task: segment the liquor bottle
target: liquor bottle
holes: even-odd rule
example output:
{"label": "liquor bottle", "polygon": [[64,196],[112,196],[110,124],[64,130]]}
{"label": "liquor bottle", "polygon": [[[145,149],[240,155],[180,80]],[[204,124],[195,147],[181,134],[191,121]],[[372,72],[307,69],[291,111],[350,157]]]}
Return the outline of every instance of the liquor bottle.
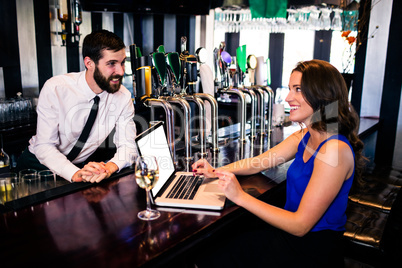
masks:
{"label": "liquor bottle", "polygon": [[7,153],[3,150],[3,140],[1,134],[0,137],[0,146],[1,144],[0,151],[0,174],[5,173],[10,171],[10,167],[9,169],[10,163],[10,158]]}
{"label": "liquor bottle", "polygon": [[80,26],[82,22],[82,10],[81,5],[79,0],[74,0],[73,3],[74,22],[76,28],[75,29],[75,41],[79,42],[80,36],[79,34]]}
{"label": "liquor bottle", "polygon": [[59,21],[61,22],[62,30],[61,34],[62,38],[63,45],[65,45],[66,40],[67,36],[66,26],[66,22],[68,22],[68,8],[67,1],[65,0],[59,0],[57,11],[57,16]]}

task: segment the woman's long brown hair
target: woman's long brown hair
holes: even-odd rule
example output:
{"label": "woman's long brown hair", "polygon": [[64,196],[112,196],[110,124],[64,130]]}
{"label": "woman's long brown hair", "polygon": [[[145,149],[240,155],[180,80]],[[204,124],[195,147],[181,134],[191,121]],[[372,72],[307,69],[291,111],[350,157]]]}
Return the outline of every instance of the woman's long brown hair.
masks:
{"label": "woman's long brown hair", "polygon": [[348,90],[344,79],[338,70],[328,62],[320,60],[313,60],[309,61],[299,62],[292,72],[297,71],[302,73],[301,84],[301,91],[303,96],[306,101],[313,109],[314,113],[312,119],[312,128],[320,132],[338,133],[343,135],[348,139],[355,153],[355,180],[357,187],[362,184],[361,177],[366,162],[366,158],[362,154],[364,143],[358,138],[359,117],[348,100]]}

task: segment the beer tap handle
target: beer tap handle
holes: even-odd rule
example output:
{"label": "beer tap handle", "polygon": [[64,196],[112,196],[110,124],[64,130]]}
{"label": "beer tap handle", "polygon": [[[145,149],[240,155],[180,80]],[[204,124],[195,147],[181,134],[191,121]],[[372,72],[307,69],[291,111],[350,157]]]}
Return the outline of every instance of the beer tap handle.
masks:
{"label": "beer tap handle", "polygon": [[187,47],[187,38],[186,36],[182,36],[181,39],[181,53],[185,52]]}

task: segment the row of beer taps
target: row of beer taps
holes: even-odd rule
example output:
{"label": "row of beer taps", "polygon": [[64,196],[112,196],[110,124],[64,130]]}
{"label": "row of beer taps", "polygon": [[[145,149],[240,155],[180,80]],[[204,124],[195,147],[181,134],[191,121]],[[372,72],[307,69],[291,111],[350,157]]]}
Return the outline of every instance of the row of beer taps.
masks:
{"label": "row of beer taps", "polygon": [[[244,86],[244,73],[249,72],[249,77],[253,76],[256,61],[251,54],[246,60],[246,46],[237,48],[237,71],[231,73],[229,68],[234,58],[225,51],[225,45],[223,41],[219,48],[214,50],[215,72],[215,81],[210,81],[214,86],[215,96],[207,93],[197,93],[196,88],[198,78],[212,80],[210,76],[203,77],[196,64],[203,64],[202,55],[206,53],[204,48],[198,48],[194,56],[187,51],[187,37],[181,37],[181,51],[166,53],[163,45],[158,47],[157,51],[145,56],[141,54],[140,48],[134,44],[130,46],[131,62],[133,73],[133,86],[135,91],[136,99],[151,109],[151,118],[155,117],[155,107],[163,107],[167,134],[167,139],[176,166],[178,162],[175,145],[183,137],[175,138],[175,118],[181,119],[184,133],[185,154],[186,170],[194,158],[192,152],[192,142],[191,123],[198,122],[197,137],[200,150],[199,154],[201,158],[207,157],[207,134],[206,127],[208,119],[211,125],[211,151],[215,153],[219,152],[218,135],[218,103],[215,97],[222,94],[232,95],[238,97],[240,108],[240,139],[243,143],[246,140],[247,104],[250,99],[251,108],[249,118],[251,123],[250,138],[254,140],[257,134],[264,135],[269,134],[271,127],[273,92],[269,86],[260,86],[256,85]],[[210,103],[210,118],[206,118],[206,103]],[[197,109],[191,109],[190,103],[194,103]],[[199,112],[193,116],[192,111]]]}
{"label": "row of beer taps", "polygon": [[[219,48],[214,49],[215,73],[215,83],[218,89],[217,92],[223,94],[235,95],[238,99],[241,113],[240,116],[240,140],[246,141],[246,123],[248,118],[251,124],[250,133],[250,138],[255,139],[257,134],[265,135],[270,134],[272,122],[272,110],[274,99],[274,92],[268,85],[256,85],[254,76],[257,65],[257,58],[252,54],[247,56],[246,51],[246,45],[241,46],[236,49],[236,57],[232,57],[225,49],[225,42],[221,42]],[[247,95],[250,102],[250,115],[247,119],[246,105]],[[250,80],[250,86],[245,86],[244,80],[247,72]],[[235,65],[237,69],[233,70],[228,69],[231,65]],[[259,128],[257,128],[257,121],[259,124]]]}

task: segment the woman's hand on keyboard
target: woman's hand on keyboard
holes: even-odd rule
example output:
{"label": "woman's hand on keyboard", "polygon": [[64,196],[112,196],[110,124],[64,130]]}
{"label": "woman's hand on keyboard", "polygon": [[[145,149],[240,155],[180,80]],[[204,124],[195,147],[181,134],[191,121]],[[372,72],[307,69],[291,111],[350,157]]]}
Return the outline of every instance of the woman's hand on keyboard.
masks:
{"label": "woman's hand on keyboard", "polygon": [[206,159],[201,159],[197,161],[192,165],[194,175],[203,175],[208,178],[214,178],[218,176],[215,173],[215,169],[210,165]]}

